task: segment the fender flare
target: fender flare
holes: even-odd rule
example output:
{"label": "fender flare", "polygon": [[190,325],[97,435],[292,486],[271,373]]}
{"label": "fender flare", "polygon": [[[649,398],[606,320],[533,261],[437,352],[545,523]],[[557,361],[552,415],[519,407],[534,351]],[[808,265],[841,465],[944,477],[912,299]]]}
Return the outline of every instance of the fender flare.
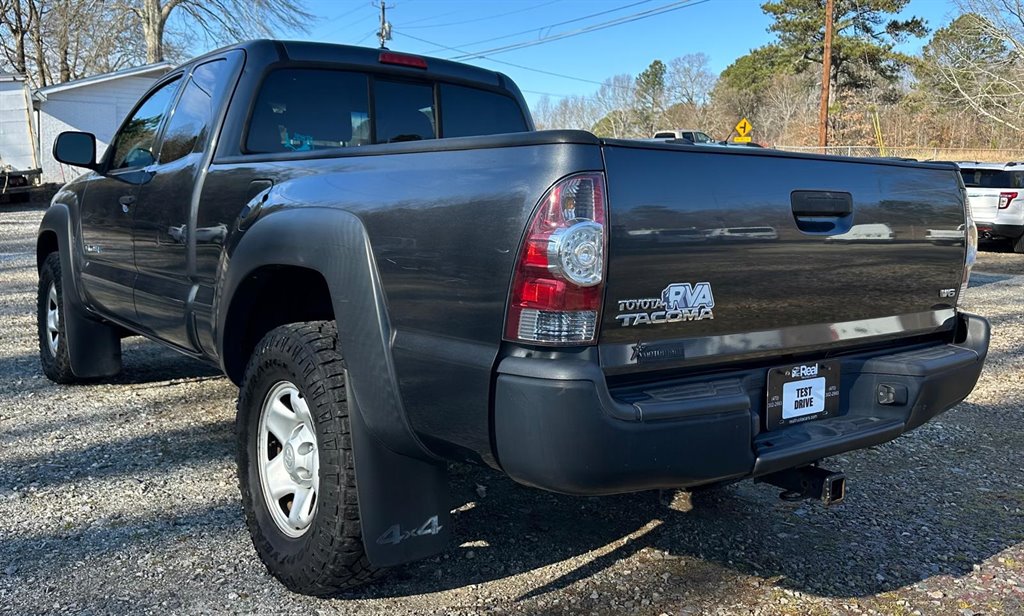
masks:
{"label": "fender flare", "polygon": [[77,309],[83,309],[82,297],[73,265],[71,248],[74,244],[70,211],[68,206],[63,203],[54,203],[45,212],[40,225],[36,243],[37,263],[40,268],[44,257],[41,253],[42,238],[45,233],[52,233],[56,236],[58,244],[58,250],[61,262],[63,291],[65,300],[70,302]]}
{"label": "fender flare", "polygon": [[73,225],[69,205],[55,201],[61,196],[58,192],[58,196],[45,213],[40,225],[36,246],[38,266],[42,263],[41,245],[43,235],[51,232],[56,235],[61,266],[62,300],[64,327],[66,340],[72,372],[79,378],[101,378],[115,375],[121,371],[121,343],[118,329],[90,317],[79,285],[73,250],[75,245]]}
{"label": "fender flare", "polygon": [[350,406],[359,410],[369,433],[394,453],[434,463],[440,459],[423,444],[409,423],[399,391],[398,381],[391,351],[393,333],[376,264],[365,228],[359,218],[346,210],[321,206],[299,206],[268,211],[240,235],[227,263],[227,273],[217,295],[217,344],[220,357],[224,357],[225,334],[228,315],[235,293],[252,272],[264,266],[293,266],[314,270],[322,275],[329,288],[340,341],[345,357],[352,390],[348,393],[358,401]]}

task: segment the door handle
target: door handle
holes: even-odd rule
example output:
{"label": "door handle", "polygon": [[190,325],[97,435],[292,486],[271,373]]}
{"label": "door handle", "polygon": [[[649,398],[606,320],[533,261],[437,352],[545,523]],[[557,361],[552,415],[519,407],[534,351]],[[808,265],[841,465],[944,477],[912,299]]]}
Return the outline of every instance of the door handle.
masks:
{"label": "door handle", "polygon": [[853,203],[852,196],[849,192],[826,191],[792,191],[791,196],[791,211],[797,226],[804,233],[812,235],[836,235],[844,233],[851,228],[853,217]]}
{"label": "door handle", "polygon": [[132,207],[134,206],[136,199],[133,195],[124,195],[119,198],[119,202],[121,206],[123,213],[129,213]]}
{"label": "door handle", "polygon": [[852,194],[845,192],[821,191],[792,191],[791,196],[791,204],[792,212],[795,217],[838,217],[850,215],[853,211]]}

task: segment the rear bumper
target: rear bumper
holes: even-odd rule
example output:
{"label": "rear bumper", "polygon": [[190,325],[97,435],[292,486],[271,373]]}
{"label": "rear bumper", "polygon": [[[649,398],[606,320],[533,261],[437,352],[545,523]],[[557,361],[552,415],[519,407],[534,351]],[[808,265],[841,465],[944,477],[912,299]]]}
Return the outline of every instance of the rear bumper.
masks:
{"label": "rear bumper", "polygon": [[[762,475],[802,465],[829,456],[886,442],[918,426],[963,400],[977,383],[988,348],[990,332],[988,322],[979,316],[960,314],[956,343],[841,357],[842,398],[839,416],[763,432],[766,368],[645,385],[609,392],[603,372],[592,362],[508,357],[499,364],[494,403],[496,450],[503,471],[520,483],[568,494],[610,494],[660,488],[678,488]],[[883,384],[906,389],[906,404],[878,404],[878,387]]]}
{"label": "rear bumper", "polygon": [[1001,224],[980,222],[976,224],[980,239],[990,239],[1003,238],[1016,239],[1024,236],[1024,224]]}

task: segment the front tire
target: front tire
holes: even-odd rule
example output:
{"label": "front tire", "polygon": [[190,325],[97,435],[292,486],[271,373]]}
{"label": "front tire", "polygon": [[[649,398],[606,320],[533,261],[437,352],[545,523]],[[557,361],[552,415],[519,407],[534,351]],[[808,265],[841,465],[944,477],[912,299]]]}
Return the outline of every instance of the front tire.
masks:
{"label": "front tire", "polygon": [[246,369],[239,396],[237,422],[239,481],[247,524],[256,552],[271,574],[293,591],[322,597],[364,584],[378,577],[379,570],[370,565],[363,546],[356,491],[353,455],[345,385],[345,365],[338,343],[335,323],[323,321],[284,325],[269,332],[257,346]]}
{"label": "front tire", "polygon": [[44,373],[51,381],[61,384],[70,384],[82,381],[72,372],[65,327],[60,255],[55,252],[47,256],[40,271],[37,298],[37,317],[40,358]]}

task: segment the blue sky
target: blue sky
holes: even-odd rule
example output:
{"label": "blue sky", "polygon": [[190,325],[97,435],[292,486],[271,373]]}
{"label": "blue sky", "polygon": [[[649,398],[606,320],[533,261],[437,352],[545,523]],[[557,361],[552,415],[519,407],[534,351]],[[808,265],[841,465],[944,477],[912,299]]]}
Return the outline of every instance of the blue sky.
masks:
{"label": "blue sky", "polygon": [[[476,52],[537,40],[660,9],[674,9],[664,13],[554,41],[492,55],[493,59],[463,60],[506,73],[517,82],[531,104],[545,94],[555,95],[591,94],[601,80],[618,73],[638,74],[654,59],[666,60],[689,53],[702,52],[710,56],[711,68],[718,73],[738,57],[773,39],[766,30],[771,20],[760,10],[760,0],[691,0],[689,5],[670,0],[395,0],[387,15],[395,30],[390,49],[447,58],[461,55],[450,48]],[[368,0],[307,0],[307,8],[319,18],[306,34],[282,32],[281,36],[376,47],[379,12]],[[912,0],[903,14],[924,17],[932,30],[948,23],[958,12],[953,0]],[[924,40],[902,45],[901,51],[918,52]]]}

